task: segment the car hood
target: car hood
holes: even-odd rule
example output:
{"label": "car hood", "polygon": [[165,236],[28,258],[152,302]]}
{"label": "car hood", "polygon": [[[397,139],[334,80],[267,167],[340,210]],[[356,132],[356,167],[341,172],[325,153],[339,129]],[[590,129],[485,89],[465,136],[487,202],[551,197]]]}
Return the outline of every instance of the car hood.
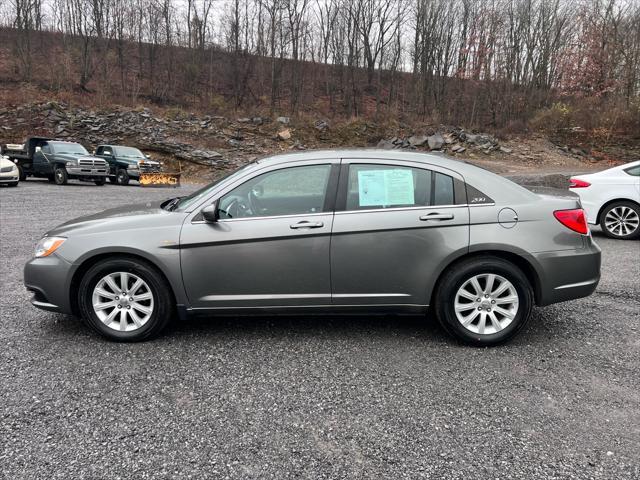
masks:
{"label": "car hood", "polygon": [[56,160],[75,161],[81,158],[84,159],[97,160],[104,161],[101,158],[93,156],[89,154],[80,154],[65,153],[61,154],[55,154]]}
{"label": "car hood", "polygon": [[162,209],[161,205],[166,201],[155,201],[141,204],[127,205],[110,209],[90,215],[79,217],[66,222],[47,232],[46,236],[67,236],[71,234],[82,233],[88,234],[130,229],[147,228],[173,223],[180,224],[184,216],[177,212],[170,212]]}
{"label": "car hood", "polygon": [[15,166],[15,164],[7,158],[3,156],[4,157],[0,157],[0,167],[4,168],[7,167],[11,166]]}
{"label": "car hood", "polygon": [[143,158],[138,158],[124,157],[118,156],[117,155],[116,160],[128,163],[135,164],[140,163],[138,162],[143,162],[146,164],[155,165],[159,165],[159,162]]}

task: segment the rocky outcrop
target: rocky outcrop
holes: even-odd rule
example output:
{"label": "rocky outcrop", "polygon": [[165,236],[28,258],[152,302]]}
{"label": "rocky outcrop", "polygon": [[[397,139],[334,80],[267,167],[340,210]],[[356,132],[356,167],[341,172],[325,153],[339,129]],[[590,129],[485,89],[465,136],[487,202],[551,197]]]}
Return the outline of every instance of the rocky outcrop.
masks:
{"label": "rocky outcrop", "polygon": [[511,149],[501,146],[496,138],[488,134],[470,133],[465,131],[464,129],[452,127],[437,131],[429,135],[425,134],[415,133],[407,138],[395,137],[388,139],[383,139],[378,142],[377,148],[390,149],[424,149],[432,151],[439,151],[454,154],[462,154],[468,150],[472,150],[488,154],[494,152],[498,152],[508,155],[512,153]]}
{"label": "rocky outcrop", "polygon": [[[106,111],[88,109],[55,102],[26,104],[15,108],[0,108],[0,143],[23,142],[24,136],[33,135],[49,136],[56,139],[78,141],[90,149],[102,143],[124,143],[152,152],[157,152],[184,161],[206,166],[232,167],[246,162],[245,157],[262,153],[269,149],[262,149],[248,137],[260,138],[256,131],[260,126],[271,121],[262,117],[240,118],[234,121],[221,116],[199,116],[181,113],[172,117],[158,117],[148,108],[128,110],[122,108]],[[202,140],[219,145],[227,145],[226,149],[201,148]]]}

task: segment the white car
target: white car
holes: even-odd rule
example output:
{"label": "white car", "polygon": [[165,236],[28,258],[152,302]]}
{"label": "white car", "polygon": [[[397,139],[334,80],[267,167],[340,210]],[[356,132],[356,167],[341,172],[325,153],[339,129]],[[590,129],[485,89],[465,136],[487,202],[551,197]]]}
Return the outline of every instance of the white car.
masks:
{"label": "white car", "polygon": [[19,182],[19,171],[17,166],[11,161],[7,157],[0,155],[0,185],[5,184],[11,186],[17,186]]}
{"label": "white car", "polygon": [[583,207],[586,212],[588,224],[600,224],[602,230],[607,236],[618,239],[634,239],[640,237],[640,160],[596,173],[576,176],[570,179],[570,190],[579,196]]}

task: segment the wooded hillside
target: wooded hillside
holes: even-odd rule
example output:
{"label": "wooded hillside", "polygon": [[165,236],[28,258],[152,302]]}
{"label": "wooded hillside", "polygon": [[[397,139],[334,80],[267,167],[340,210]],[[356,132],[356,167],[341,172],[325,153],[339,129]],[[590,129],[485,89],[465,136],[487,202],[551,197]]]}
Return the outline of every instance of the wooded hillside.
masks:
{"label": "wooded hillside", "polygon": [[310,112],[315,115],[385,119],[391,115],[410,121],[456,124],[474,128],[519,132],[529,127],[559,131],[581,128],[610,135],[640,131],[640,2],[633,0],[244,0],[0,0],[0,81],[19,96],[23,85],[33,85],[53,96],[84,103],[134,105],[147,104],[212,113],[233,111],[301,115]]}

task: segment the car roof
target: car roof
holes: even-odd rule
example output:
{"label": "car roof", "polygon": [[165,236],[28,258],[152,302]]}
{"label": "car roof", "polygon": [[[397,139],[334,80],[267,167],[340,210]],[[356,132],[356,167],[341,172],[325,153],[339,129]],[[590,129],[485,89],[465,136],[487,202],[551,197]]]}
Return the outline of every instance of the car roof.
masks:
{"label": "car roof", "polygon": [[471,174],[480,174],[484,173],[491,174],[488,170],[463,160],[454,159],[439,152],[421,152],[401,150],[392,150],[373,148],[344,148],[342,149],[308,150],[296,152],[286,152],[270,155],[257,159],[255,163],[262,165],[276,165],[296,161],[327,159],[363,159],[418,162],[449,169],[462,175]]}
{"label": "car roof", "polygon": [[137,147],[130,146],[126,145],[110,144],[99,144],[97,147],[97,148],[102,147],[119,147],[134,148],[139,150],[139,148]]}
{"label": "car roof", "polygon": [[533,193],[505,178],[468,162],[451,158],[442,153],[432,153],[398,150],[389,150],[373,148],[343,148],[345,149],[309,150],[297,152],[289,152],[267,156],[255,161],[255,166],[267,166],[284,164],[298,161],[326,159],[350,159],[404,161],[426,164],[450,170],[457,173],[463,177],[465,181],[489,196],[510,201],[535,197]]}

